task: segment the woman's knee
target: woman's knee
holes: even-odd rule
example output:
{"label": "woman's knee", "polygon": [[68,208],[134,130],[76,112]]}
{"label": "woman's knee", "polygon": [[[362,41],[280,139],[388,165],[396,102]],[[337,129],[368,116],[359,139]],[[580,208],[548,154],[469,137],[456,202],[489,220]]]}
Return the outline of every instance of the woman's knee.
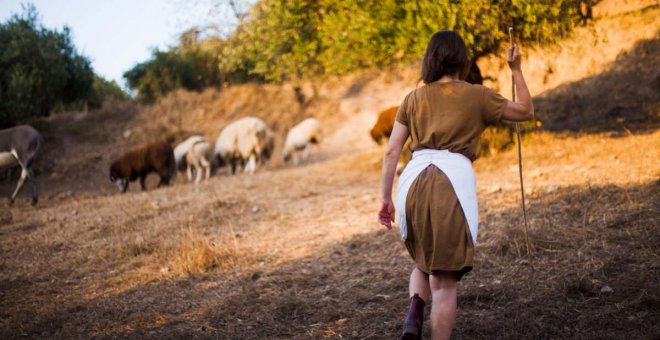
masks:
{"label": "woman's knee", "polygon": [[456,289],[457,283],[457,279],[455,273],[450,271],[439,271],[437,272],[433,272],[430,276],[429,282],[431,290],[450,289]]}

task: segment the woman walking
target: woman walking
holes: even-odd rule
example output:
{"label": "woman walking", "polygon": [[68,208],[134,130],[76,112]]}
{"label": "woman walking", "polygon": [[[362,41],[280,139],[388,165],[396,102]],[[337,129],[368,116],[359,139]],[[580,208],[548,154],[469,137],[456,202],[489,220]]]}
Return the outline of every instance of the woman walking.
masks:
{"label": "woman walking", "polygon": [[[513,103],[492,90],[480,85],[473,85],[464,81],[469,69],[466,46],[460,36],[451,30],[434,33],[429,43],[423,59],[421,78],[424,84],[407,95],[399,109],[385,154],[382,171],[382,202],[379,214],[379,222],[390,230],[397,211],[402,239],[416,266],[411,273],[409,285],[410,305],[403,329],[402,339],[421,339],[424,306],[430,298],[432,305],[430,317],[433,339],[449,339],[454,326],[456,309],[457,283],[472,267],[478,228],[478,214],[476,194],[476,182],[472,168],[480,135],[485,128],[501,119],[512,121],[525,121],[533,118],[533,104],[521,70],[521,56],[516,45],[508,49],[507,56],[517,90],[517,100]],[[399,178],[396,207],[391,197],[394,172],[403,144],[410,135],[413,158]]]}

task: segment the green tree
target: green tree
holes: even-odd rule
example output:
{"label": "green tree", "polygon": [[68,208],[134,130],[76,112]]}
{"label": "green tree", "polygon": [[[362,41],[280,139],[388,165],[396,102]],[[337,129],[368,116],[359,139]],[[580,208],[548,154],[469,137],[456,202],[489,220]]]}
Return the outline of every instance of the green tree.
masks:
{"label": "green tree", "polygon": [[220,63],[222,70],[226,73],[232,73],[247,68],[248,74],[253,74],[268,80],[275,81],[297,79],[316,74],[323,73],[322,64],[318,61],[321,51],[321,41],[317,35],[317,28],[320,24],[320,13],[321,7],[318,0],[263,0],[255,4],[250,10],[248,19],[239,26],[223,51]]}
{"label": "green tree", "polygon": [[552,42],[572,29],[584,16],[579,5],[591,5],[596,1],[562,0],[481,0],[467,1],[445,0],[382,0],[378,1],[328,0],[260,0],[251,8],[227,43],[222,53],[221,68],[227,74],[241,70],[271,81],[292,80],[334,74],[344,74],[362,68],[379,67],[393,63],[408,62],[420,58],[431,35],[436,31],[448,29],[457,31],[464,37],[474,63],[478,58],[495,51],[508,40],[507,27],[513,24],[516,29],[516,40],[527,44]]}
{"label": "green tree", "polygon": [[37,11],[33,6],[27,6],[22,15],[15,14],[7,22],[0,24],[0,127],[6,127],[33,117],[48,115],[56,105],[65,106],[81,101],[85,101],[94,96],[93,88],[94,74],[89,59],[78,53],[71,40],[70,31],[66,26],[61,32],[45,28],[39,23]]}
{"label": "green tree", "polygon": [[218,67],[218,56],[220,49],[217,41],[210,39],[199,43],[192,30],[182,35],[180,45],[176,48],[172,48],[166,51],[154,50],[151,59],[135,66],[123,74],[127,80],[129,87],[137,91],[137,100],[144,103],[150,103],[172,91],[179,88],[198,91],[210,86],[217,86],[222,83],[223,78]]}

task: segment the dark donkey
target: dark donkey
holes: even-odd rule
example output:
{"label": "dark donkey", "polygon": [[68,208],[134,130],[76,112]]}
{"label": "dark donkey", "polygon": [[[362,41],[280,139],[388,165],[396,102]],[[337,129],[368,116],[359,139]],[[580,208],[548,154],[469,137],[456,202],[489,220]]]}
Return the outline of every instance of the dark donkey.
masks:
{"label": "dark donkey", "polygon": [[35,129],[28,125],[23,125],[1,130],[0,131],[0,168],[18,165],[21,167],[22,171],[15,190],[10,198],[10,205],[15,199],[27,180],[31,183],[32,189],[32,205],[36,204],[38,200],[37,186],[31,166],[33,160],[39,148],[43,142],[43,138]]}

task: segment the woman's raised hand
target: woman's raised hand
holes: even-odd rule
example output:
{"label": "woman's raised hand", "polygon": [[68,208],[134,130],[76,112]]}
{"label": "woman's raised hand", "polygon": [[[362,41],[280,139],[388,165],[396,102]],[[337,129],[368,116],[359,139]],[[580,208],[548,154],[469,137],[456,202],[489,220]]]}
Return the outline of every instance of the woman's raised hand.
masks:
{"label": "woman's raised hand", "polygon": [[521,54],[517,44],[513,44],[513,46],[509,47],[507,51],[507,61],[509,66],[512,71],[519,70],[521,70]]}
{"label": "woman's raised hand", "polygon": [[381,207],[378,214],[379,222],[388,229],[392,229],[392,223],[394,222],[395,210],[394,204],[392,200],[385,200],[381,203]]}

